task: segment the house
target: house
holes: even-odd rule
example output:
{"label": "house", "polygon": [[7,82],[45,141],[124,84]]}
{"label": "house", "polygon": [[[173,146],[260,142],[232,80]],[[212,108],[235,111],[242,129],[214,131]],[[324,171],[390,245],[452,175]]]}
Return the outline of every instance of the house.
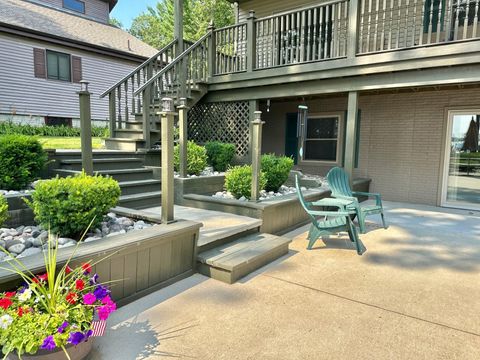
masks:
{"label": "house", "polygon": [[[478,134],[480,119],[480,2],[452,0],[362,0],[308,1],[240,0],[236,2],[237,24],[226,28],[212,29],[189,49],[183,45],[181,15],[176,20],[177,57],[165,67],[152,69],[152,59],[131,77],[147,77],[145,82],[130,89],[130,96],[138,100],[135,119],[131,120],[116,100],[126,81],[118,83],[102,95],[110,97],[110,123],[113,129],[132,126],[130,140],[126,139],[125,129],[117,129],[109,146],[134,142],[134,148],[150,146],[152,123],[151,101],[167,96],[175,98],[186,97],[191,108],[188,117],[188,136],[200,143],[214,139],[236,143],[238,155],[248,161],[250,124],[254,110],[262,110],[263,130],[263,151],[293,156],[297,167],[307,173],[323,175],[334,166],[343,166],[352,176],[371,178],[371,191],[380,193],[388,200],[480,210],[480,185],[478,149],[465,149],[467,133]],[[144,126],[134,134],[133,121]],[[299,110],[299,106],[308,107],[307,111]],[[177,7],[183,3],[176,0]]]}
{"label": "house", "polygon": [[156,50],[124,31],[109,24],[109,14],[116,4],[118,0],[0,0],[0,120],[11,120],[22,123],[55,125],[60,124],[70,125],[79,118],[78,101],[79,81],[83,79],[90,82],[89,89],[92,93],[92,118],[105,126],[108,115],[108,102],[100,99],[97,95],[107,86],[121,78],[147,59],[155,54]]}

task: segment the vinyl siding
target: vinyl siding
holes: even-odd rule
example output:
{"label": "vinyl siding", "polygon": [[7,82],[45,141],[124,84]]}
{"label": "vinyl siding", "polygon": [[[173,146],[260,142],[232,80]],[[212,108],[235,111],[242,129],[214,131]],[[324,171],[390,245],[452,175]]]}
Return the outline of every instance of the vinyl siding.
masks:
{"label": "vinyl siding", "polygon": [[63,8],[63,0],[35,0],[31,2],[42,3],[50,6],[61,9],[70,13],[89,18],[106,23],[108,23],[109,19],[109,6],[108,2],[99,0],[82,0],[85,4],[85,14],[83,14]]}
{"label": "vinyl siding", "polygon": [[33,48],[45,48],[78,56],[82,58],[82,65],[83,79],[90,82],[89,89],[92,94],[92,118],[100,121],[108,118],[108,99],[99,99],[100,94],[136,67],[138,63],[131,62],[68,48],[0,34],[0,113],[5,114],[16,113],[20,115],[47,116],[53,116],[73,118],[79,118],[77,91],[81,88],[79,84],[59,81],[34,78]]}
{"label": "vinyl siding", "polygon": [[295,9],[311,5],[319,4],[328,0],[315,1],[309,0],[283,1],[273,0],[251,0],[240,3],[238,7],[238,16],[239,22],[245,21],[248,16],[250,10],[255,11],[255,15],[257,18],[264,17],[276,14],[281,12]]}
{"label": "vinyl siding", "polygon": [[[368,177],[372,179],[371,191],[381,193],[385,200],[438,205],[441,190],[440,183],[444,150],[447,109],[471,109],[480,107],[480,88],[415,92],[391,94],[361,95],[359,99],[359,107],[361,114],[359,166],[354,175],[360,177]],[[286,113],[291,112],[295,113],[301,100],[293,102],[272,102],[270,112],[263,107],[263,119],[265,123],[262,149],[265,153],[272,152],[283,155],[285,146],[285,129]],[[347,108],[346,96],[306,101],[310,112],[335,112],[344,113]],[[325,175],[331,167],[314,165],[312,166],[301,166],[306,173]]]}

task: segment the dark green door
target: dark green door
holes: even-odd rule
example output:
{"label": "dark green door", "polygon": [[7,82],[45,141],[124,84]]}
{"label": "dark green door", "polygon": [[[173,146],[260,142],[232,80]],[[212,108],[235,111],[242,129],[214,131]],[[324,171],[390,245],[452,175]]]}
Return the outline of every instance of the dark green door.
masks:
{"label": "dark green door", "polygon": [[285,155],[294,158],[294,164],[297,164],[298,150],[297,126],[298,115],[297,113],[288,113],[286,120],[286,126],[285,149]]}

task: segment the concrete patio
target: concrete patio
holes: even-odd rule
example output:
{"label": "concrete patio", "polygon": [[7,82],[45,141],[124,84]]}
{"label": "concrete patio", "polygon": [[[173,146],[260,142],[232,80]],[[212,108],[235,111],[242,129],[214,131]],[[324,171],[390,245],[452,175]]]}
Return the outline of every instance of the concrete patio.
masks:
{"label": "concrete patio", "polygon": [[480,359],[480,213],[450,210],[410,204],[386,203],[387,219],[391,227],[386,231],[369,221],[369,232],[361,237],[368,251],[360,258],[345,236],[317,242],[315,250],[305,251],[307,226],[287,235],[293,238],[290,254],[233,285],[227,285],[200,275],[196,275],[123,307],[112,316],[106,336],[97,340],[90,359],[159,359],[164,358],[231,359]]}

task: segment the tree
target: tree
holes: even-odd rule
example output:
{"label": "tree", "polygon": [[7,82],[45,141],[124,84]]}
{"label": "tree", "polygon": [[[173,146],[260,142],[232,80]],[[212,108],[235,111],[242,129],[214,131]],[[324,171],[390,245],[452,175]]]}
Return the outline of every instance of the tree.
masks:
{"label": "tree", "polygon": [[124,28],[123,25],[120,20],[116,19],[118,18],[111,17],[109,20],[109,24],[111,25],[119,28],[122,29]]}
{"label": "tree", "polygon": [[[184,0],[184,37],[186,40],[195,41],[205,34],[211,20],[213,20],[216,27],[222,27],[230,25],[234,23],[235,18],[232,4],[225,0]],[[133,35],[145,42],[156,48],[160,48],[173,40],[174,20],[174,4],[173,0],[162,0],[154,7],[148,7],[146,12],[141,14],[133,20],[132,25],[129,31]]]}

